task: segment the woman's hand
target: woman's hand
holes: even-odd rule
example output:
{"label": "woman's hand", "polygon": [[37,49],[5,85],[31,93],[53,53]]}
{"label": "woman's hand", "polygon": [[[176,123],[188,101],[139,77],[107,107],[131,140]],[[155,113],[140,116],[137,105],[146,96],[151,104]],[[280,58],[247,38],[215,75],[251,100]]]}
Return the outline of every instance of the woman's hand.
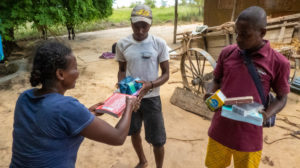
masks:
{"label": "woman's hand", "polygon": [[102,102],[100,102],[90,107],[89,110],[91,113],[97,116],[103,115],[103,113],[96,113],[96,108],[99,107],[99,106],[105,104]]}
{"label": "woman's hand", "polygon": [[127,96],[126,99],[126,107],[125,111],[127,111],[129,107],[129,111],[134,111],[138,103],[137,104],[138,100],[136,97],[131,97]]}
{"label": "woman's hand", "polygon": [[141,101],[142,100],[137,99],[137,101],[133,109],[133,112],[137,112],[140,107]]}

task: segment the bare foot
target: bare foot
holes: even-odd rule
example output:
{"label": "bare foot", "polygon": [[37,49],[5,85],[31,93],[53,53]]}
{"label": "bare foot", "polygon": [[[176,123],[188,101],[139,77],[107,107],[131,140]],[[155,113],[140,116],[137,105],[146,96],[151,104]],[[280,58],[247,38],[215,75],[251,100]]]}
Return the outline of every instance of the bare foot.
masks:
{"label": "bare foot", "polygon": [[147,161],[145,162],[140,162],[134,167],[137,168],[146,168],[148,165]]}

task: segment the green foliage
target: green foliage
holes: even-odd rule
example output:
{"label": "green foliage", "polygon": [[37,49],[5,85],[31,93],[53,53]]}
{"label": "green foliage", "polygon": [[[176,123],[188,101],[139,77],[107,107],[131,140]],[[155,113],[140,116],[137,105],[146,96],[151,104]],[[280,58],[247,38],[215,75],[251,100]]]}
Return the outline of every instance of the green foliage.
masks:
{"label": "green foliage", "polygon": [[[81,24],[76,25],[76,32],[83,32],[99,30],[113,27],[126,26],[130,26],[130,15],[132,8],[121,8],[119,9],[114,9],[113,14],[104,20],[95,19],[91,21],[85,22],[79,23]],[[178,6],[178,18],[179,24],[185,23],[198,22],[203,20],[203,9],[197,6],[193,5],[186,6]],[[167,7],[162,9],[160,8],[152,8],[153,13],[153,17],[154,25],[172,22],[174,21],[174,7]],[[33,22],[27,22],[22,26],[17,28],[15,34],[17,39],[31,38],[35,38],[39,37],[37,29],[31,29]],[[65,25],[58,25],[54,26],[51,26],[51,31],[55,33],[55,35],[62,35],[67,33]]]}
{"label": "green foliage", "polygon": [[48,27],[53,25],[57,25],[66,22],[66,12],[62,5],[62,0],[32,0],[33,2],[33,4],[31,12],[32,15],[29,21],[33,21],[35,26],[38,28],[43,26]]}
{"label": "green foliage", "polygon": [[185,5],[187,5],[187,0],[181,0],[181,3],[180,4],[184,6]]}
{"label": "green foliage", "polygon": [[144,4],[149,6],[151,8],[155,8],[155,6],[156,0],[145,0],[145,3]]}
{"label": "green foliage", "polygon": [[[202,21],[203,19],[203,15],[201,11],[199,14],[199,7],[193,6],[179,6],[178,9],[178,17],[179,21],[184,22],[198,21]],[[174,7],[170,7],[166,8],[162,8],[164,9],[158,8],[152,8],[153,20],[154,24],[158,24],[172,21],[173,23],[174,17]],[[113,11],[113,15],[108,18],[107,20],[114,23],[118,23],[126,21],[129,26],[130,15],[132,8],[124,8],[120,9],[116,9]]]}
{"label": "green foliage", "polygon": [[1,0],[0,3],[0,18],[1,22],[0,27],[0,34],[2,34],[3,40],[12,40],[14,39],[13,32],[14,24],[15,26],[16,22],[12,17],[13,9],[14,4],[18,1],[14,0]]}
{"label": "green foliage", "polygon": [[136,2],[132,2],[129,7],[129,8],[133,8],[138,5],[142,4],[142,2],[140,1],[134,1]]}
{"label": "green foliage", "polygon": [[74,26],[86,21],[94,20],[98,14],[98,12],[96,8],[95,8],[93,4],[93,0],[63,0],[63,4],[62,4],[65,11],[66,22],[65,20],[64,24],[65,24],[69,27],[74,27]]}
{"label": "green foliage", "polygon": [[128,21],[129,24],[131,12],[132,8],[119,8],[121,9],[116,9],[114,10],[112,15],[110,17],[109,16],[107,20],[111,21],[112,22],[116,23],[124,21]]}
{"label": "green foliage", "polygon": [[93,0],[94,7],[95,7],[98,12],[97,18],[100,19],[106,18],[107,17],[111,15],[112,15],[112,8],[113,0]]}
{"label": "green foliage", "polygon": [[[73,27],[77,25],[95,20],[100,19],[106,18],[112,14],[112,4],[114,0],[0,0],[0,33],[2,36],[4,41],[14,41],[14,33],[16,29],[19,34],[26,34],[23,30],[27,30],[33,28],[28,34],[34,34],[38,31],[42,31],[45,39],[47,36],[47,30],[50,28],[56,30],[56,26],[60,28],[68,24]],[[28,23],[30,23],[30,28],[28,28]]]}

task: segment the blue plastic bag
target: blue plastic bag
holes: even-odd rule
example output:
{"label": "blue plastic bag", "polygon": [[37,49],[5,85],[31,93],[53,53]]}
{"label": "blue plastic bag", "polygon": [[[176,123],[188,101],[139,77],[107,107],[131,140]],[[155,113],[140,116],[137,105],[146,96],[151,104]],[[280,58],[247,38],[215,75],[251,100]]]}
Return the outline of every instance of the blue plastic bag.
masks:
{"label": "blue plastic bag", "polygon": [[135,82],[141,80],[138,78],[134,78],[130,76],[128,76],[123,79],[123,80],[119,82],[119,88],[121,93],[132,95],[137,95],[139,90],[142,88],[142,83],[139,83]]}
{"label": "blue plastic bag", "polygon": [[0,37],[0,61],[4,60],[4,55],[3,50],[2,41],[1,34]]}

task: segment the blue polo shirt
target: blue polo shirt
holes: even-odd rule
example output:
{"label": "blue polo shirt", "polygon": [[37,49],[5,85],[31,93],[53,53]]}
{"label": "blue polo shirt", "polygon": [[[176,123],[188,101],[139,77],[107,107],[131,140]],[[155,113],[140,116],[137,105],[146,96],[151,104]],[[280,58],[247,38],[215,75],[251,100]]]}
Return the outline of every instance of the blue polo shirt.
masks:
{"label": "blue polo shirt", "polygon": [[66,168],[70,168],[75,167],[76,158],[79,147],[84,138],[78,134],[93,121],[94,117],[85,106],[79,103],[77,99],[56,93],[52,93],[40,96],[35,96],[33,93],[34,89],[30,89],[21,94],[16,104],[13,129],[13,139],[12,158],[10,167],[16,167],[33,168],[37,167]]}

